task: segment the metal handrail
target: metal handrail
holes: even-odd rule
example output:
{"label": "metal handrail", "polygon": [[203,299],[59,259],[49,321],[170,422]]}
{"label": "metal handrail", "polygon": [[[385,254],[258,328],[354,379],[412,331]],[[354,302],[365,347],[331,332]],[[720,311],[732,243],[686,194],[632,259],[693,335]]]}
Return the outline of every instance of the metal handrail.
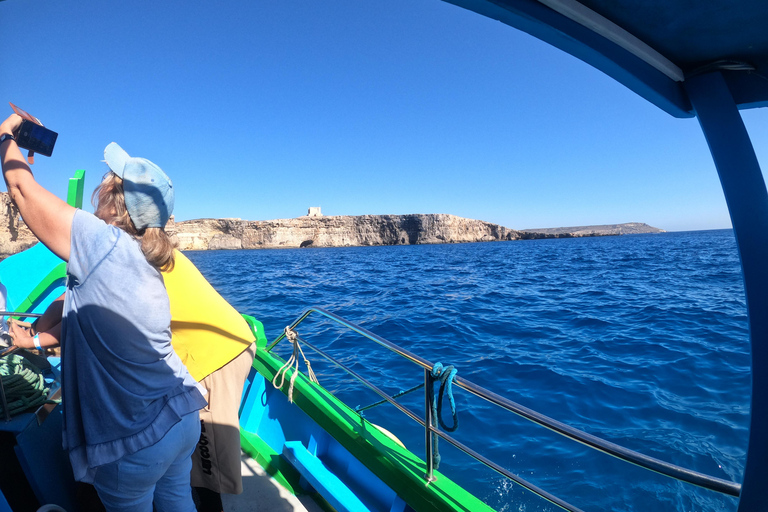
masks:
{"label": "metal handrail", "polygon": [[[446,433],[441,431],[434,427],[431,404],[427,403],[425,409],[425,419],[420,418],[416,413],[399,403],[394,398],[360,375],[322,350],[297,335],[297,340],[305,345],[361,382],[388,402],[425,428],[427,451],[426,459],[427,471],[425,478],[428,482],[436,480],[432,475],[432,432],[449,442],[459,449],[500,474],[512,480],[521,486],[554,504],[569,512],[582,512],[580,509],[541,489],[483,456]],[[432,379],[431,370],[424,369],[426,387],[424,389],[429,390]],[[430,392],[425,392],[425,401],[432,400],[433,396]],[[268,349],[274,347],[273,343]]]}
{"label": "metal handrail", "polygon": [[20,312],[0,310],[0,316],[14,316],[19,317],[38,318],[44,316],[41,314],[24,312]]}
{"label": "metal handrail", "polygon": [[[572,427],[505,398],[491,391],[462,378],[455,377],[454,384],[479,397],[563,436],[599,451],[656,473],[724,494],[736,497],[740,495],[741,485],[736,483],[675,465],[635,451]],[[290,326],[293,330],[311,314],[315,312],[369,339],[426,369],[431,370],[434,365],[430,362],[363,328],[333,313],[318,307],[305,309],[302,315]],[[284,332],[267,347],[268,352],[286,336]],[[429,428],[453,444],[453,439],[431,426]],[[388,397],[368,382],[367,385],[383,397]],[[392,398],[387,400],[403,410]],[[338,366],[345,367],[328,356],[323,356],[329,358]],[[406,413],[424,425],[417,416]],[[352,375],[358,375],[348,369]]]}

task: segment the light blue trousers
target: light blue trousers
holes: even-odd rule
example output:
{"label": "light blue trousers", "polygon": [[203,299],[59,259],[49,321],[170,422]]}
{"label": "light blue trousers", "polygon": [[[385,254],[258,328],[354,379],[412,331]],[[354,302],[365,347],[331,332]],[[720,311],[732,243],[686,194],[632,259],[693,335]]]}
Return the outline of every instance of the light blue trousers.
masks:
{"label": "light blue trousers", "polygon": [[199,413],[195,412],[184,416],[180,422],[173,426],[159,442],[130,455],[125,456],[117,461],[98,467],[94,480],[94,485],[101,500],[108,512],[152,512],[154,504],[158,512],[195,512],[195,506],[192,498],[190,482],[191,456],[200,437]]}

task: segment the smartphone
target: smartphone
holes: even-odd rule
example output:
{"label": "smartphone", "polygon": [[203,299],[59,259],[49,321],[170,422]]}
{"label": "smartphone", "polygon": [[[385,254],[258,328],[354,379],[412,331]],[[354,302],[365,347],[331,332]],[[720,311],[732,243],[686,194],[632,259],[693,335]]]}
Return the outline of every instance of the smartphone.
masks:
{"label": "smartphone", "polygon": [[26,119],[24,119],[16,137],[16,144],[20,147],[42,155],[50,157],[52,153],[58,134],[40,125]]}

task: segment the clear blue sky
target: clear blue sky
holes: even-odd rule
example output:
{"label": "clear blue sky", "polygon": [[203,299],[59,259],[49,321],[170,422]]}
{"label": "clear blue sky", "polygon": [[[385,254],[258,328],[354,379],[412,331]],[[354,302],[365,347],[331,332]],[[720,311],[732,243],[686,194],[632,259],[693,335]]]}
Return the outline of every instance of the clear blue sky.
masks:
{"label": "clear blue sky", "polygon": [[[152,159],[173,178],[176,190],[176,220],[224,216],[260,220],[302,216],[309,206],[321,206],[325,215],[446,213],[493,222],[515,229],[639,221],[671,231],[731,227],[714,166],[696,120],[675,120],[584,63],[507,26],[438,0],[323,0],[59,2],[0,1],[0,33],[5,41],[0,79],[0,112],[10,113],[9,100],[32,113],[60,135],[52,158],[38,157],[33,171],[44,185],[64,198],[67,179],[77,168],[87,170],[86,188],[90,193],[104,173],[103,148],[115,140],[131,154]],[[767,166],[768,113],[762,109],[743,113],[764,170]]]}

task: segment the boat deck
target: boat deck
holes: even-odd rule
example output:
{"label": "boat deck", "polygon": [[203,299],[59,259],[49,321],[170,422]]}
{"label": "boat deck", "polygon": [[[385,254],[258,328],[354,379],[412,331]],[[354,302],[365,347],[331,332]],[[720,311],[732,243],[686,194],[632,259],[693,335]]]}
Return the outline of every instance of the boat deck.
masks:
{"label": "boat deck", "polygon": [[322,512],[321,508],[308,496],[297,497],[293,495],[269,476],[259,464],[245,455],[241,459],[244,492],[239,495],[222,495],[222,501],[225,512],[289,512],[293,511],[304,512]]}

